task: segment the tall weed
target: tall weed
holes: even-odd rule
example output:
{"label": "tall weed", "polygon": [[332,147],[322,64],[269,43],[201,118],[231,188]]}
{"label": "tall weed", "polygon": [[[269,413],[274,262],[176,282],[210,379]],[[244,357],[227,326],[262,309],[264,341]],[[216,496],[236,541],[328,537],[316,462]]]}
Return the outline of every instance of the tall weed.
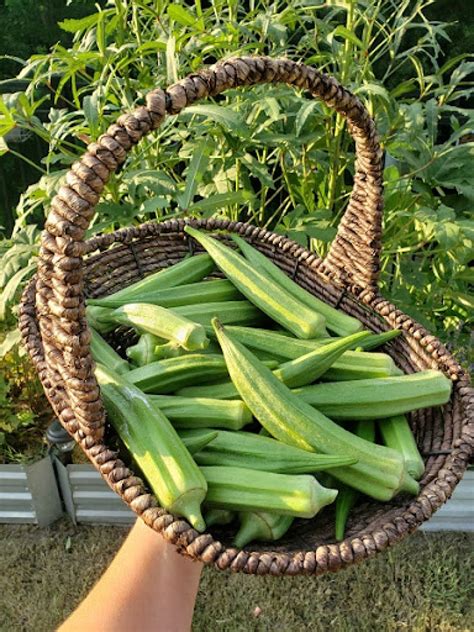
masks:
{"label": "tall weed", "polygon": [[[428,20],[426,12],[431,0],[293,0],[284,2],[221,0],[175,3],[164,0],[112,0],[87,17],[62,21],[61,28],[74,37],[70,49],[57,44],[49,53],[31,56],[17,77],[28,81],[25,90],[4,95],[0,105],[0,151],[21,153],[18,134],[35,134],[48,144],[49,152],[37,167],[40,179],[21,196],[13,236],[0,244],[2,270],[0,315],[10,319],[21,285],[30,272],[29,257],[36,254],[34,225],[41,227],[52,197],[68,167],[119,114],[142,102],[147,91],[159,85],[164,86],[197,69],[231,55],[263,54],[301,60],[335,76],[363,100],[376,120],[386,154],[385,183],[385,226],[382,261],[381,290],[403,309],[453,345],[465,361],[469,361],[469,325],[474,305],[470,288],[474,277],[468,266],[473,256],[473,110],[468,106],[473,90],[474,61],[466,54],[444,61],[443,46],[449,39],[449,24]],[[109,181],[90,228],[88,235],[147,220],[174,217],[218,215],[244,220],[284,233],[324,256],[332,240],[352,189],[353,144],[341,116],[288,87],[272,85],[231,91],[218,98],[197,104],[169,120],[131,152],[123,169]]]}

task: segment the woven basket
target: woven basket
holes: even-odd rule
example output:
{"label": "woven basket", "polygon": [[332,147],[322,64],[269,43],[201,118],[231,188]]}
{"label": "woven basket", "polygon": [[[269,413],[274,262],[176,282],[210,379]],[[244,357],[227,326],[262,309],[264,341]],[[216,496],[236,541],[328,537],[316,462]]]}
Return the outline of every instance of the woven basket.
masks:
{"label": "woven basket", "polygon": [[[158,89],[147,95],[147,105],[119,118],[71,169],[53,201],[43,234],[37,274],[24,292],[19,316],[22,335],[56,415],[76,440],[113,490],[152,528],[160,533],[184,554],[221,569],[273,575],[319,574],[340,569],[369,557],[411,533],[449,498],[466,468],[474,446],[473,392],[466,374],[442,343],[380,295],[377,288],[381,232],[382,200],[382,155],[373,122],[360,101],[333,79],[308,66],[283,59],[251,57],[226,60],[209,69],[193,74],[166,90]],[[427,465],[418,498],[399,496],[390,503],[365,502],[352,512],[345,541],[334,543],[332,508],[312,520],[296,521],[284,539],[275,544],[252,545],[251,550],[240,550],[230,546],[230,532],[223,528],[199,535],[186,521],[159,507],[157,501],[128,466],[128,455],[117,453],[114,434],[106,422],[90,352],[90,334],[85,321],[84,296],[100,297],[119,289],[160,268],[174,264],[196,246],[183,232],[184,221],[176,220],[133,227],[84,241],[84,235],[107,178],[125,159],[128,150],[150,131],[157,128],[167,114],[176,114],[195,100],[233,88],[267,82],[290,84],[307,91],[346,117],[356,148],[354,186],[351,198],[329,253],[324,260],[282,236],[242,223],[214,220],[191,222],[204,230],[223,229],[241,234],[310,292],[361,320],[366,327],[377,333],[395,327],[404,332],[384,348],[406,373],[437,367],[453,380],[453,396],[444,409],[424,410],[411,414],[411,424]],[[116,347],[120,352],[125,337],[117,336]]]}

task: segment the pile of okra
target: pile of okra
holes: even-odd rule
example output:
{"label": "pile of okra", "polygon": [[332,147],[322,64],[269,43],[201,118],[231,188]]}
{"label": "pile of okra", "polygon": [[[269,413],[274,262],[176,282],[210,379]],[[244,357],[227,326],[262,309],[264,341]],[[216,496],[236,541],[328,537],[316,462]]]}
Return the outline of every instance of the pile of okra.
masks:
{"label": "pile of okra", "polygon": [[[374,335],[357,319],[313,296],[263,254],[236,234],[231,234],[233,248],[212,236],[187,226],[187,234],[205,249],[112,294],[87,300],[87,316],[92,335],[91,348],[97,377],[109,421],[162,507],[187,520],[198,532],[215,525],[231,525],[235,546],[242,547],[254,542],[281,539],[296,518],[317,521],[319,511],[334,503],[334,537],[343,540],[351,508],[365,497],[387,502],[398,494],[417,494],[425,467],[406,415],[417,409],[443,405],[450,399],[451,381],[435,369],[404,375],[389,355],[376,349],[401,333],[397,329]],[[106,340],[111,332],[122,326],[134,329],[138,342],[126,349],[127,359],[118,354]],[[215,278],[218,270],[225,278]]]}

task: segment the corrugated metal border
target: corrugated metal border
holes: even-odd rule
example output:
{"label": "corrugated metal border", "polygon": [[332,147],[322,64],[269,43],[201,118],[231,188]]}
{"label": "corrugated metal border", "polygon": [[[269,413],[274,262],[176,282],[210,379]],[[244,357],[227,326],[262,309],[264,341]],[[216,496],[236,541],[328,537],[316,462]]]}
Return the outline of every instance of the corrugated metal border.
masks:
{"label": "corrugated metal border", "polygon": [[56,460],[56,467],[58,474],[58,480],[67,513],[74,523],[105,524],[131,524],[136,520],[136,516],[121,499],[121,498],[110,489],[97,471],[91,465],[71,465],[65,466]]}
{"label": "corrugated metal border", "polygon": [[[67,513],[75,523],[131,525],[137,517],[106,484],[95,469],[89,465],[64,465],[55,459],[57,482],[54,475],[50,458],[46,458],[30,466],[14,465],[0,465],[0,523],[28,523],[46,526],[62,515],[61,497]],[[426,532],[447,531],[474,532],[474,469],[466,472],[463,479],[456,488],[452,497],[422,528]]]}
{"label": "corrugated metal border", "polygon": [[0,523],[24,523],[37,524],[41,526],[47,526],[59,518],[64,513],[51,459],[48,456],[30,465],[18,465],[14,464],[0,465]]}
{"label": "corrugated metal border", "polygon": [[471,469],[466,471],[462,480],[456,487],[452,496],[448,502],[440,508],[430,520],[423,525],[422,529],[427,532],[444,531],[453,531],[474,532],[474,470]]}
{"label": "corrugated metal border", "polygon": [[[135,519],[135,515],[123,502],[106,484],[95,469],[88,465],[68,465],[67,471],[70,488],[69,494],[73,507],[73,513],[72,518],[78,522],[101,524],[131,524]],[[426,531],[474,531],[474,470],[468,470],[463,479],[456,488],[452,498],[421,528]]]}

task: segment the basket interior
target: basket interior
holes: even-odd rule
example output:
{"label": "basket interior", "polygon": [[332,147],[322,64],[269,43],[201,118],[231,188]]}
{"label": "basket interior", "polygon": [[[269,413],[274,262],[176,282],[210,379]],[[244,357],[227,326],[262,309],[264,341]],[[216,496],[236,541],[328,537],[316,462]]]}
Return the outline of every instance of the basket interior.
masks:
{"label": "basket interior", "polygon": [[[90,245],[91,254],[85,259],[85,292],[87,297],[101,297],[116,291],[157,270],[174,264],[190,253],[190,243],[182,232],[171,232],[164,234],[139,236],[125,243],[104,239],[105,244],[96,238]],[[323,300],[359,318],[367,328],[377,333],[391,328],[382,316],[356,300],[353,296],[332,285],[313,268],[303,263],[298,265],[293,255],[276,248],[264,241],[255,240],[251,242],[268,256],[301,285]],[[410,422],[427,467],[421,483],[422,488],[436,477],[438,471],[442,467],[453,442],[460,435],[460,427],[450,423],[451,412],[449,403],[444,409],[426,409],[410,414]],[[274,551],[292,551],[314,549],[319,545],[334,542],[334,506],[329,506],[312,520],[296,520],[286,536],[271,545]],[[400,495],[390,503],[380,503],[361,496],[357,505],[351,512],[346,531],[347,536],[360,536],[404,511],[413,498]],[[397,365],[407,373],[437,367],[436,361],[420,347],[415,353],[418,342],[409,335],[403,334],[384,346],[382,350],[391,355]],[[122,328],[109,334],[108,340],[121,355],[125,357],[125,348],[136,339],[135,333]],[[235,527],[214,527],[209,532],[226,546],[230,546]],[[109,425],[106,430],[105,444],[116,445],[116,436]],[[254,551],[265,550],[269,547],[263,543],[255,543],[252,547]],[[121,450],[120,457],[134,469],[126,452]],[[97,246],[104,248],[97,252]]]}

